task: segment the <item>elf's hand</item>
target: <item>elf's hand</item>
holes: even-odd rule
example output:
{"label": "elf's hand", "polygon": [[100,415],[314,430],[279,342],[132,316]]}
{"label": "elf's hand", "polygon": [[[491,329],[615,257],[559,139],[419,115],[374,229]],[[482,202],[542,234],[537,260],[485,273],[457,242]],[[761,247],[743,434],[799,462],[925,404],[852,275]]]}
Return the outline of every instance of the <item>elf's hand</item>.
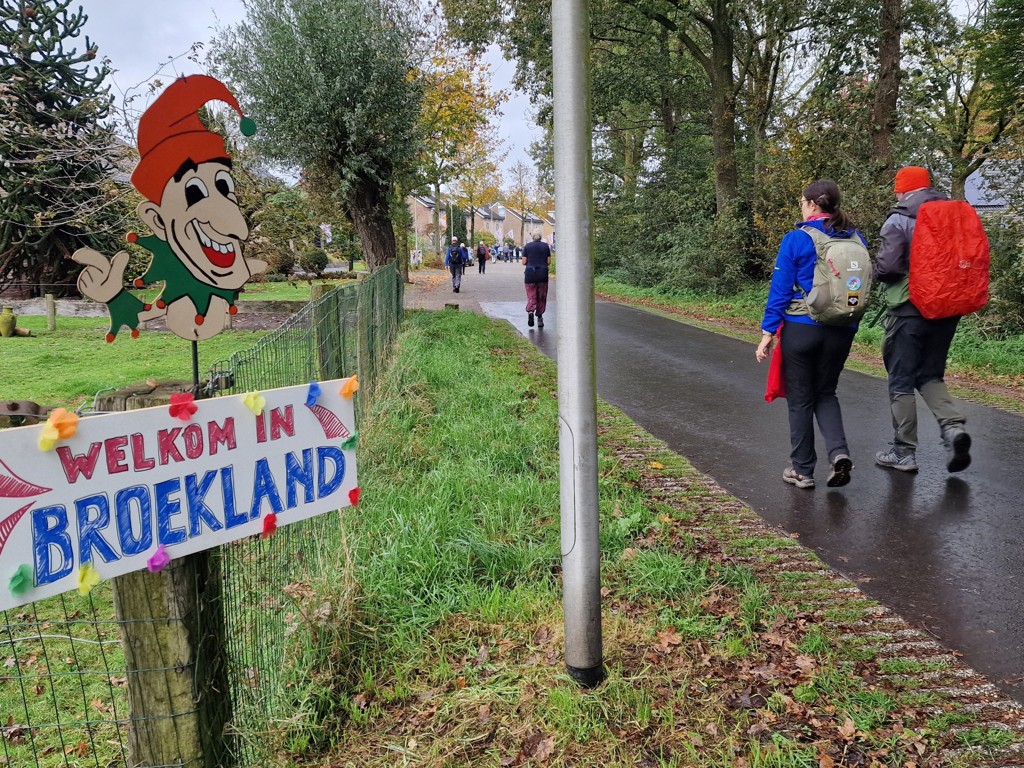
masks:
{"label": "elf's hand", "polygon": [[99,303],[108,304],[124,289],[124,274],[130,257],[127,251],[119,251],[109,260],[99,252],[89,248],[80,248],[70,257],[76,262],[85,266],[78,278],[77,283],[80,292],[88,298]]}

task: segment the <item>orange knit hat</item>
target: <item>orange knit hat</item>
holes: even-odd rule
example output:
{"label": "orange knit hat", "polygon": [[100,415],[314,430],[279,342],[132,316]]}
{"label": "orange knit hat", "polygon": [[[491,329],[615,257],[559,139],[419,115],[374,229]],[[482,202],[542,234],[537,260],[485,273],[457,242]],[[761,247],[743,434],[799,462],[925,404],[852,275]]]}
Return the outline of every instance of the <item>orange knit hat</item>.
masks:
{"label": "orange knit hat", "polygon": [[242,117],[240,127],[243,135],[255,134],[255,125],[252,120],[243,116],[238,102],[223,83],[207,75],[192,75],[179,78],[170,85],[145,112],[140,119],[138,135],[139,162],[131,176],[131,182],[147,199],[160,204],[166,183],[177,171],[185,161],[190,159],[197,164],[228,156],[223,137],[208,130],[199,117],[199,109],[211,100],[224,101]]}
{"label": "orange knit hat", "polygon": [[930,176],[928,170],[919,166],[907,166],[898,171],[895,178],[895,193],[899,194],[906,192],[928,187],[930,186]]}

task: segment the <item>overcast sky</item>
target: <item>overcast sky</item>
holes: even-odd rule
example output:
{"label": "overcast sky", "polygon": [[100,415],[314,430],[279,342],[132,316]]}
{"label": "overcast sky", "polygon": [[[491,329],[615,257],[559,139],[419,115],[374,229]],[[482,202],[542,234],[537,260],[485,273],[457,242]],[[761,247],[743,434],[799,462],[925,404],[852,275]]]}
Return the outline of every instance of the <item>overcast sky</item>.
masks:
{"label": "overcast sky", "polygon": [[[199,72],[203,70],[184,56],[195,42],[208,43],[217,27],[239,22],[245,16],[241,0],[141,0],[80,0],[88,19],[83,30],[99,48],[99,54],[110,59],[114,70],[111,80],[112,92],[119,104],[125,95],[146,93],[146,85],[158,72],[164,83],[174,76]],[[503,164],[506,169],[520,159],[532,168],[532,162],[527,154],[530,143],[541,135],[530,117],[532,113],[528,97],[517,93],[503,107],[504,117],[500,122],[500,131],[508,154]],[[489,58],[494,79],[493,87],[510,89],[515,67],[513,62],[504,62],[496,51]]]}

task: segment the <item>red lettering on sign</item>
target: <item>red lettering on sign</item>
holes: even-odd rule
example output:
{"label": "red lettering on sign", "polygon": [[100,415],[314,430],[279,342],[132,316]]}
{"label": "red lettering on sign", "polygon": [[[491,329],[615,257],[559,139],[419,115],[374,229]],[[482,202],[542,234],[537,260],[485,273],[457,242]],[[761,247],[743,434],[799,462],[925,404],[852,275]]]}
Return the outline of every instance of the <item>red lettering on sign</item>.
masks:
{"label": "red lettering on sign", "polygon": [[202,455],[204,447],[204,441],[202,428],[197,424],[189,424],[184,430],[184,445],[186,454],[189,459],[197,459]]}
{"label": "red lettering on sign", "polygon": [[96,464],[102,444],[98,442],[90,444],[88,454],[73,454],[67,446],[60,446],[55,449],[59,458],[66,477],[69,483],[75,483],[80,475],[90,480],[94,473]]}
{"label": "red lettering on sign", "polygon": [[158,435],[158,448],[159,462],[161,466],[168,464],[171,460],[178,462],[184,461],[184,459],[175,443],[175,442],[181,431],[181,427],[176,427],[169,430],[163,429],[159,430]]}
{"label": "red lettering on sign", "polygon": [[217,455],[219,444],[224,443],[229,451],[236,448],[236,440],[234,418],[229,416],[221,427],[214,421],[208,422],[208,437],[209,451],[210,455]]}
{"label": "red lettering on sign", "polygon": [[135,471],[143,471],[153,469],[156,465],[155,460],[146,456],[145,451],[145,445],[143,435],[139,433],[131,434],[131,449],[133,461],[133,467]]}
{"label": "red lettering on sign", "polygon": [[281,409],[272,409],[270,413],[270,440],[277,440],[281,438],[282,433],[292,438],[295,434],[294,423],[293,407],[289,405]]}
{"label": "red lettering on sign", "polygon": [[109,474],[123,473],[128,471],[126,460],[125,448],[128,444],[128,436],[120,436],[111,438],[104,441],[107,468]]}

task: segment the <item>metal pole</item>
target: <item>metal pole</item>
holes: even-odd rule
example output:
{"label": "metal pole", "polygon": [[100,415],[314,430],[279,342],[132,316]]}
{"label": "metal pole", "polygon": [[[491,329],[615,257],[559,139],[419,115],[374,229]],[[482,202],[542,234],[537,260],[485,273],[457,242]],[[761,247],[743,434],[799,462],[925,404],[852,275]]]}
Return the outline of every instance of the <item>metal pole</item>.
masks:
{"label": "metal pole", "polygon": [[592,185],[591,180],[591,123],[589,97],[589,21],[588,0],[552,0],[554,143],[555,192],[561,238],[557,265],[558,389],[560,438],[560,481],[563,594],[567,672],[579,683],[589,687],[600,683],[605,677],[602,656],[596,417],[596,375],[593,268],[591,256]]}
{"label": "metal pole", "polygon": [[200,384],[199,373],[199,366],[198,343],[194,339],[191,343],[192,369],[193,389],[193,394],[198,397]]}

